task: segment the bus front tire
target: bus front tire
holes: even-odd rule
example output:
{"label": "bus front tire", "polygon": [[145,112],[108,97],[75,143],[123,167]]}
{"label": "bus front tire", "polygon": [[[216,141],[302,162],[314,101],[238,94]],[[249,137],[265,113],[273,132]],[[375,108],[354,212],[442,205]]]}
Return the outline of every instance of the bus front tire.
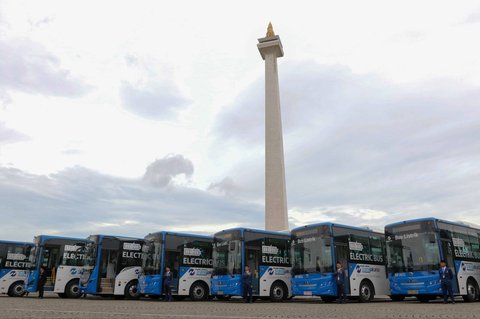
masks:
{"label": "bus front tire", "polygon": [[405,298],[405,296],[403,295],[391,295],[389,296],[391,300],[396,302],[399,301],[403,301]]}
{"label": "bus front tire", "polygon": [[278,281],[273,283],[270,292],[270,300],[273,302],[280,302],[285,300],[288,296],[288,289],[286,285],[282,282]]}
{"label": "bus front tire", "polygon": [[125,288],[125,292],[124,292],[126,300],[127,299],[132,300],[136,300],[140,298],[140,295],[138,289],[138,282],[137,280],[133,280],[129,282]]}
{"label": "bus front tire", "polygon": [[17,281],[11,285],[8,291],[8,295],[11,297],[22,297],[26,293],[25,289],[24,284],[23,282]]}
{"label": "bus front tire", "polygon": [[467,295],[464,295],[463,297],[464,301],[468,302],[472,302],[478,300],[479,296],[479,291],[477,283],[472,279],[471,278],[467,280]]}
{"label": "bus front tire", "polygon": [[189,294],[192,301],[202,301],[207,299],[209,295],[209,291],[208,287],[205,283],[198,281],[200,282],[196,282],[191,286]]}
{"label": "bus front tire", "polygon": [[362,302],[369,302],[373,300],[374,296],[374,289],[372,285],[369,281],[365,280],[361,282],[360,287],[359,301]]}
{"label": "bus front tire", "polygon": [[71,280],[66,286],[65,291],[66,297],[71,298],[80,298],[82,295],[79,285],[79,281],[77,280]]}

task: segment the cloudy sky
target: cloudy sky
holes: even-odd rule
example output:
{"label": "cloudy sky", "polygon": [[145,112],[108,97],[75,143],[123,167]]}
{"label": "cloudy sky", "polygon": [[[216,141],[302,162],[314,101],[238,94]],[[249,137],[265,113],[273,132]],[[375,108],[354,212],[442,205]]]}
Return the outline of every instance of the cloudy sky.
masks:
{"label": "cloudy sky", "polygon": [[263,62],[256,48],[257,39],[264,36],[269,20],[283,41],[285,55],[279,62],[290,227],[326,220],[381,229],[384,224],[404,219],[432,216],[480,224],[480,23],[479,1],[294,1],[177,1],[171,2],[149,1],[0,1],[0,238],[27,240],[40,233],[86,236],[95,233],[141,236],[153,231],[170,230],[209,233],[236,226],[263,228],[264,198]]}

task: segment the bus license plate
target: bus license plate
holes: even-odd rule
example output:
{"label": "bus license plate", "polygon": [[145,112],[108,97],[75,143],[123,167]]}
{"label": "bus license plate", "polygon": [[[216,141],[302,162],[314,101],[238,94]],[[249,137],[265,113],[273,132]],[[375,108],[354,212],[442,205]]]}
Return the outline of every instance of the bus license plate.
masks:
{"label": "bus license plate", "polygon": [[217,291],[217,294],[220,295],[224,295],[224,292],[222,291]]}
{"label": "bus license plate", "polygon": [[304,290],[303,295],[308,296],[312,296],[312,291],[305,291]]}
{"label": "bus license plate", "polygon": [[418,290],[408,290],[408,294],[418,294]]}

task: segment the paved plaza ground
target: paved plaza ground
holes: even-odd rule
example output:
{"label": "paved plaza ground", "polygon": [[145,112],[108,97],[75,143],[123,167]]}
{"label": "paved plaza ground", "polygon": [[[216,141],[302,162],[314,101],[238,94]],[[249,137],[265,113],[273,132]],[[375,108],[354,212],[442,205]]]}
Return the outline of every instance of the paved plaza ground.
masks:
{"label": "paved plaza ground", "polygon": [[48,296],[41,301],[32,295],[28,297],[14,298],[0,295],[0,319],[29,318],[36,319],[46,318],[50,319],[65,318],[85,319],[96,318],[177,318],[213,318],[245,319],[260,318],[353,318],[357,319],[398,318],[480,318],[480,303],[465,303],[459,300],[456,304],[443,304],[437,301],[423,304],[414,300],[401,302],[378,301],[367,304],[362,304],[353,301],[344,305],[326,304],[316,299],[304,300],[294,300],[282,303],[258,302],[251,304],[246,304],[235,300],[227,302],[219,301],[199,302],[181,301],[169,303],[144,299],[136,301],[106,299],[95,297],[91,297],[74,300]]}

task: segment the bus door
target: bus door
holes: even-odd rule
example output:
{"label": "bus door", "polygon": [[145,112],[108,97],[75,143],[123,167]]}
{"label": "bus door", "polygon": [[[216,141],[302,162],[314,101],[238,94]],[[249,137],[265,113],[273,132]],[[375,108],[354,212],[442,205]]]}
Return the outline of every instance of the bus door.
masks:
{"label": "bus door", "polygon": [[100,259],[98,262],[99,268],[98,275],[99,277],[97,291],[104,294],[113,294],[114,291],[115,279],[118,272],[118,265],[120,249],[119,244],[121,243],[117,240],[112,238],[105,238],[101,241],[100,248],[101,250],[100,255]]}
{"label": "bus door", "polygon": [[47,279],[44,287],[45,291],[53,291],[56,280],[56,272],[59,264],[60,258],[60,245],[50,245],[46,244],[43,248],[41,264],[45,268]]}
{"label": "bus door", "polygon": [[[165,251],[165,255],[164,274],[165,272],[165,268],[169,266],[171,273],[172,271],[173,278],[171,287],[172,293],[173,294],[178,294],[179,279],[180,263],[180,254],[181,254],[179,250],[167,250]],[[163,292],[163,288],[162,286],[162,290]]]}
{"label": "bus door", "polygon": [[[452,289],[454,293],[459,293],[458,280],[457,282],[456,267],[454,261],[454,249],[451,240],[445,239],[441,239],[441,243],[443,255],[445,260],[447,263],[448,267],[450,267],[454,275],[453,277],[452,284]],[[434,273],[438,274],[437,270]]]}
{"label": "bus door", "polygon": [[[348,236],[341,236],[346,240],[343,240],[339,238],[335,238],[334,248],[335,256],[335,263],[339,261],[341,262],[346,274],[345,286],[346,294],[351,294],[350,287],[349,262],[348,264],[349,257]],[[336,271],[335,265],[334,267],[334,271]]]}
{"label": "bus door", "polygon": [[[245,266],[249,266],[250,270],[253,275],[252,288],[252,295],[260,295],[260,266],[261,252],[260,247],[250,246],[245,246]],[[243,274],[243,269],[242,272]]]}

